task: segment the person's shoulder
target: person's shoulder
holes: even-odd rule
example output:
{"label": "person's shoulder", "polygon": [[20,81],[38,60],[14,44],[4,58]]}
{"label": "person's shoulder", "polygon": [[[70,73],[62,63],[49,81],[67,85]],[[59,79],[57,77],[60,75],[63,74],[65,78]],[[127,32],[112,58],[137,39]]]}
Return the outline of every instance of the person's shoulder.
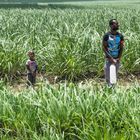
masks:
{"label": "person's shoulder", "polygon": [[30,65],[29,64],[31,60],[29,58],[26,62],[26,65]]}
{"label": "person's shoulder", "polygon": [[119,32],[117,32],[117,35],[122,36],[123,36],[123,34]]}
{"label": "person's shoulder", "polygon": [[121,40],[124,40],[124,37],[122,33],[118,32],[116,33],[120,36]]}
{"label": "person's shoulder", "polygon": [[106,33],[105,33],[103,37],[103,41],[107,41],[110,33],[108,32]]}
{"label": "person's shoulder", "polygon": [[34,59],[35,60],[30,60],[33,65],[37,65],[37,61]]}
{"label": "person's shoulder", "polygon": [[110,32],[107,32],[103,35],[106,36],[110,35]]}
{"label": "person's shoulder", "polygon": [[37,62],[38,61],[34,60],[34,63],[37,64]]}

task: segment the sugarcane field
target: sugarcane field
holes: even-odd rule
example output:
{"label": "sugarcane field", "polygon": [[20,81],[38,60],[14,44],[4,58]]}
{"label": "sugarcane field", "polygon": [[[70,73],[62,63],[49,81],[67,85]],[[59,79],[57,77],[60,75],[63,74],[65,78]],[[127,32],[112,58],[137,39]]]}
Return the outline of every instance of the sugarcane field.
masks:
{"label": "sugarcane field", "polygon": [[140,140],[140,0],[132,0],[0,0],[0,140]]}

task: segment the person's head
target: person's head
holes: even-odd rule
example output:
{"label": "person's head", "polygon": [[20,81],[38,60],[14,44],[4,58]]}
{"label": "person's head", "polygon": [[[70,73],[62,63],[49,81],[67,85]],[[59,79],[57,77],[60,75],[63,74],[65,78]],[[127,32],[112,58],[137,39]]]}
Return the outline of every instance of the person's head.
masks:
{"label": "person's head", "polygon": [[111,30],[116,31],[119,29],[119,25],[117,20],[116,19],[112,19],[109,21],[109,25],[111,29]]}
{"label": "person's head", "polygon": [[30,59],[34,59],[35,57],[35,53],[34,52],[30,50],[29,52],[28,50],[28,55]]}

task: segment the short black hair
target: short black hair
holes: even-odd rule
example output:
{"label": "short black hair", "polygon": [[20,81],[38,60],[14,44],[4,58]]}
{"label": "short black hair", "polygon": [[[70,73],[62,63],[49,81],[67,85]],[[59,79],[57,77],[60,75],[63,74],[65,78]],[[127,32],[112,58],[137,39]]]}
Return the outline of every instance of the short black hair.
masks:
{"label": "short black hair", "polygon": [[111,19],[109,22],[109,26],[113,25],[114,22],[118,22],[117,19]]}
{"label": "short black hair", "polygon": [[28,55],[32,54],[35,55],[34,51],[30,50],[28,51]]}

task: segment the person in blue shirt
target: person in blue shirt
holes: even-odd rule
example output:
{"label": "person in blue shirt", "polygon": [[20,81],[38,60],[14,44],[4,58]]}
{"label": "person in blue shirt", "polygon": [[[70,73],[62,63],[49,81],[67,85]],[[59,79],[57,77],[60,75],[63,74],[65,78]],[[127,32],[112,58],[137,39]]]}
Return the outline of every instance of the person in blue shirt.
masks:
{"label": "person in blue shirt", "polygon": [[117,74],[119,69],[120,63],[120,62],[122,55],[124,43],[124,36],[120,33],[118,32],[119,28],[119,25],[117,20],[116,19],[112,19],[109,21],[110,31],[106,33],[105,34],[103,37],[103,43],[102,41],[103,50],[105,54],[106,61],[105,66],[105,78],[108,85],[112,84],[110,82],[110,65],[113,64],[114,64],[116,68],[116,72]]}

